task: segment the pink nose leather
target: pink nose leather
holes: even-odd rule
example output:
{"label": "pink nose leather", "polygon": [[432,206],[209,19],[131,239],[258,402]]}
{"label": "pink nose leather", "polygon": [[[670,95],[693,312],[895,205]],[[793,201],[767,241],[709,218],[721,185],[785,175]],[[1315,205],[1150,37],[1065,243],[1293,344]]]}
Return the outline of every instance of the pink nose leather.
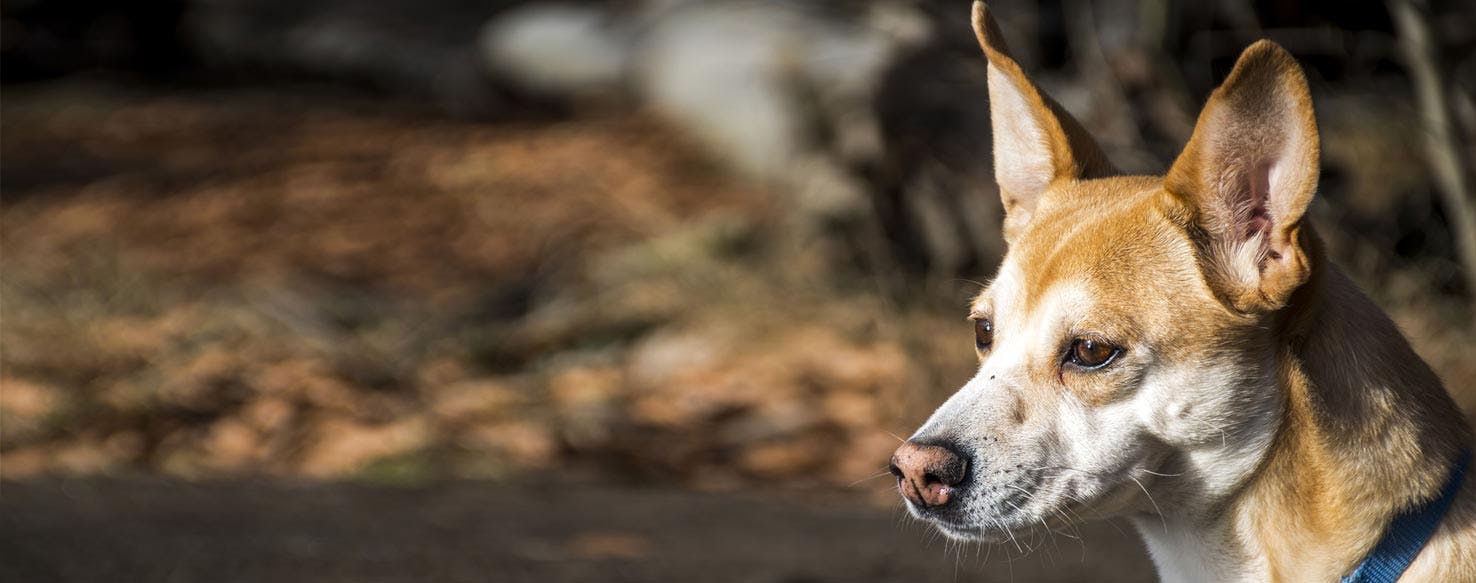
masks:
{"label": "pink nose leather", "polygon": [[942,506],[952,499],[954,486],[961,482],[967,469],[965,460],[951,449],[942,446],[919,444],[908,441],[898,448],[892,457],[889,469],[898,479],[898,486],[903,496],[915,504],[924,507]]}

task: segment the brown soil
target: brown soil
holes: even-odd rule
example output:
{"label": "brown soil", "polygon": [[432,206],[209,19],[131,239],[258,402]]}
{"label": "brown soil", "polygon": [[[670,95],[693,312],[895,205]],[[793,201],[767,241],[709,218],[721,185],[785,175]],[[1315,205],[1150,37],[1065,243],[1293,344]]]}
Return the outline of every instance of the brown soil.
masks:
{"label": "brown soil", "polygon": [[714,495],[662,489],[633,489],[542,483],[513,486],[462,481],[409,489],[316,483],[258,482],[180,484],[156,481],[45,481],[4,484],[0,507],[0,580],[81,583],[112,581],[386,583],[483,581],[528,582],[710,581],[716,583],[925,582],[1152,581],[1152,571],[1134,534],[1103,523],[1053,537],[1021,538],[1021,548],[1035,547],[1027,556],[1008,544],[989,549],[953,546],[893,511],[878,509],[852,496],[774,492],[744,495]]}

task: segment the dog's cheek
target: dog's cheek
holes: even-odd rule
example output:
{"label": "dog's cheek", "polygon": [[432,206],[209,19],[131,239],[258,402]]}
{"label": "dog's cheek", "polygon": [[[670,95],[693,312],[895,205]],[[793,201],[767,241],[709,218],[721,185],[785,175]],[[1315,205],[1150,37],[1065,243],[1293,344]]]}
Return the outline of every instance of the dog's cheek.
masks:
{"label": "dog's cheek", "polygon": [[1160,441],[1171,446],[1188,447],[1197,444],[1205,434],[1206,424],[1198,420],[1218,408],[1215,384],[1197,375],[1189,374],[1174,374],[1148,385],[1135,402],[1138,413],[1145,429]]}
{"label": "dog's cheek", "polygon": [[1245,381],[1233,368],[1224,370],[1199,366],[1186,366],[1174,368],[1165,368],[1150,376],[1139,398],[1139,410],[1144,425],[1162,442],[1179,448],[1192,449],[1209,445],[1221,445],[1226,439],[1225,426],[1246,403],[1241,387]]}
{"label": "dog's cheek", "polygon": [[1041,434],[1059,436],[1058,443],[1046,445],[1043,450],[1062,459],[1050,460],[1057,465],[1076,468],[1086,473],[1122,465],[1122,457],[1132,455],[1135,433],[1140,431],[1134,415],[1126,409],[1131,406],[1126,402],[1102,406],[1087,406],[1072,399],[1064,399],[1059,401],[1051,418],[1048,430]]}

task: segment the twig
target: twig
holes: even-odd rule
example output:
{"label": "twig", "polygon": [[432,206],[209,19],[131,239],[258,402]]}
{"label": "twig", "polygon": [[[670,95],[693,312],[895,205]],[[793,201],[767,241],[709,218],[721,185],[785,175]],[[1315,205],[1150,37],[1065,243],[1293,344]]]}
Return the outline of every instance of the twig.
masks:
{"label": "twig", "polygon": [[1476,304],[1476,203],[1473,199],[1463,161],[1462,145],[1453,131],[1450,102],[1446,84],[1440,71],[1427,6],[1424,0],[1390,0],[1388,4],[1414,86],[1425,130],[1427,155],[1451,226],[1457,249],[1457,256],[1462,264],[1468,293]]}

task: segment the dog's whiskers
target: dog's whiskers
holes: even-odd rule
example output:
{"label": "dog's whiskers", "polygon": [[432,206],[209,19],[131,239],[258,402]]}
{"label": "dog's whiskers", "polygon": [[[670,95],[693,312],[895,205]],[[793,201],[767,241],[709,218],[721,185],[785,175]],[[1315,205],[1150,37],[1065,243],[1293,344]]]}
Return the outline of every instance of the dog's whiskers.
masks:
{"label": "dog's whiskers", "polygon": [[1011,541],[1019,552],[1023,555],[1025,552],[1016,538],[1012,530],[1000,520],[994,518],[994,521],[1000,528],[1004,530]]}
{"label": "dog's whiskers", "polygon": [[1042,467],[1026,469],[1029,471],[1041,471],[1046,470],[1067,471],[1071,471],[1080,473],[1095,477],[1103,477],[1107,475],[1105,474],[1064,466],[1042,466]]}
{"label": "dog's whiskers", "polygon": [[1070,534],[1063,532],[1061,534],[1077,540],[1082,540],[1080,531],[1075,522],[1059,508],[1052,508],[1051,512],[1060,517],[1062,522],[1063,526],[1070,528],[1075,534]]}
{"label": "dog's whiskers", "polygon": [[881,472],[849,483],[846,487],[851,488],[856,486],[859,484],[884,476],[889,475],[890,471],[884,468]]}
{"label": "dog's whiskers", "polygon": [[1027,499],[1034,499],[1034,493],[1012,484],[1006,484],[1006,486],[1017,490],[1023,493],[1028,497]]}
{"label": "dog's whiskers", "polygon": [[1190,419],[1205,425],[1219,432],[1222,438],[1222,447],[1228,447],[1228,434],[1222,426],[1210,422],[1187,411],[1183,411],[1182,414]]}
{"label": "dog's whiskers", "polygon": [[1128,475],[1129,479],[1139,486],[1154,508],[1156,513],[1160,518],[1161,523],[1166,535],[1168,532],[1166,521],[1161,509],[1143,484],[1135,477],[1131,475]]}

